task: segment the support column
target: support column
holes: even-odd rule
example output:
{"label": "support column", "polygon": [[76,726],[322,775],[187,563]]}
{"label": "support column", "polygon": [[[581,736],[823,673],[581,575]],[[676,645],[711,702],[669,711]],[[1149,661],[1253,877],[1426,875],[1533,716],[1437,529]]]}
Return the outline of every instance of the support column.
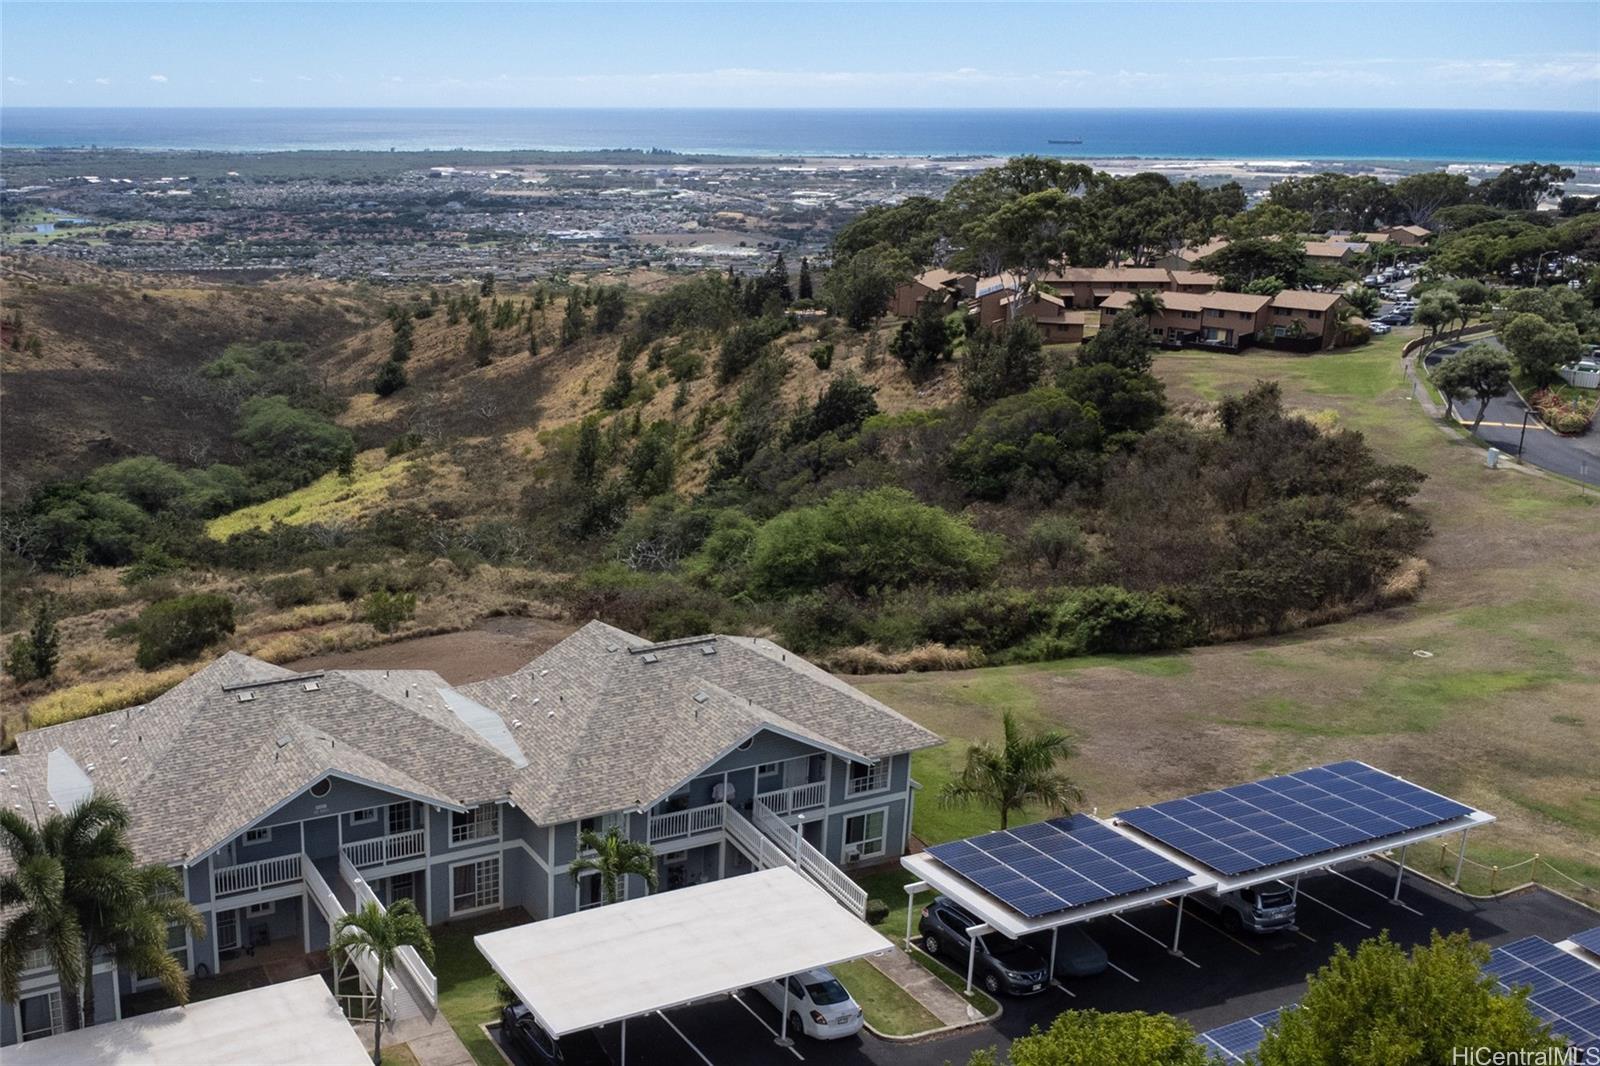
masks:
{"label": "support column", "polygon": [[1297,905],[1299,885],[1302,875],[1297,873],[1292,884],[1291,901]]}
{"label": "support column", "polygon": [[911,948],[911,939],[915,909],[914,901],[915,891],[908,887],[906,891],[907,901],[906,929],[904,947],[908,952]]}
{"label": "support column", "polygon": [[1172,956],[1182,957],[1183,953],[1179,947],[1182,921],[1187,896],[1180,896],[1177,910],[1173,940],[1169,952]]}
{"label": "support column", "polygon": [[627,1058],[627,1019],[623,1018],[620,1023],[621,1031],[620,1066],[626,1066]]}
{"label": "support column", "polygon": [[1047,981],[1053,981],[1055,977],[1055,964],[1056,958],[1059,927],[1053,927],[1051,933],[1051,945],[1047,975]]}
{"label": "support column", "polygon": [[788,975],[782,978],[784,993],[782,1015],[780,1023],[780,1033],[775,1043],[778,1047],[792,1047],[794,1042],[787,1034],[788,1017],[790,1012],[789,1007],[789,992]]}
{"label": "support column", "polygon": [[1399,899],[1402,881],[1405,870],[1406,857],[1408,845],[1403,845],[1400,852],[1397,875],[1393,892],[1390,902],[1395,904],[1399,904]]}
{"label": "support column", "polygon": [[966,975],[966,993],[969,997],[973,991],[973,978],[975,963],[976,937],[969,933],[969,957]]}
{"label": "support column", "polygon": [[1465,850],[1467,842],[1468,830],[1464,829],[1462,830],[1458,849],[1458,859],[1455,868],[1454,879],[1451,885],[1456,886],[1460,885],[1462,872],[1465,858]]}

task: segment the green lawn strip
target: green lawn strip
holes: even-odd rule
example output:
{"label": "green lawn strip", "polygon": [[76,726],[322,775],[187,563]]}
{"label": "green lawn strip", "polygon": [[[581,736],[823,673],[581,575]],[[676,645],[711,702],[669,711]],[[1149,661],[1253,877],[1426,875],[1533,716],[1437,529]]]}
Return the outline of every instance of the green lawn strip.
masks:
{"label": "green lawn strip", "polygon": [[439,987],[439,1007],[466,1048],[480,1066],[504,1066],[504,1060],[479,1026],[497,1020],[500,1005],[496,992],[496,975],[473,943],[473,936],[490,930],[525,923],[529,917],[521,910],[511,910],[482,920],[439,927],[433,930],[436,958],[434,967]]}
{"label": "green lawn strip", "polygon": [[986,1016],[991,1016],[999,1010],[999,1004],[974,984],[973,990],[970,995],[965,991],[966,983],[964,974],[959,974],[939,960],[933,958],[916,947],[908,953],[912,959],[937,977],[950,988]]}
{"label": "green lawn strip", "polygon": [[[940,747],[916,752],[912,758],[912,776],[923,786],[917,796],[913,828],[914,835],[930,845],[964,838],[999,829],[998,815],[993,809],[979,803],[956,805],[942,803],[938,797],[945,784],[959,775],[965,763],[965,753],[971,741],[956,737]],[[1042,808],[1011,812],[1009,824],[1018,825],[1040,820],[1048,813]]]}
{"label": "green lawn strip", "polygon": [[420,1066],[417,1058],[406,1043],[397,1045],[384,1045],[381,1050],[380,1066]]}
{"label": "green lawn strip", "polygon": [[886,1035],[903,1036],[915,1034],[941,1027],[938,1019],[905,990],[863,958],[839,964],[829,968],[863,1010],[867,1022],[875,1030]]}

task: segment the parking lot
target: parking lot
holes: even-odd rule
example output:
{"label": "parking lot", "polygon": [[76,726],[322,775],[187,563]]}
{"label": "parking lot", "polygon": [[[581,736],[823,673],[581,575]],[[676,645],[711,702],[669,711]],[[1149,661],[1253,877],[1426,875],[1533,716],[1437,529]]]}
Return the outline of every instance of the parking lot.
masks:
{"label": "parking lot", "polygon": [[[1474,901],[1408,875],[1398,905],[1390,903],[1395,867],[1382,861],[1352,862],[1332,872],[1302,879],[1297,931],[1261,936],[1225,933],[1211,913],[1186,906],[1182,932],[1183,959],[1168,955],[1176,907],[1161,905],[1093,922],[1088,932],[1106,949],[1111,967],[1105,973],[1025,998],[1005,998],[1003,1015],[995,1023],[909,1044],[880,1040],[867,1034],[827,1043],[800,1037],[791,1050],[774,1046],[778,1012],[756,994],[682,1008],[628,1023],[629,1063],[691,1066],[798,1063],[962,1066],[973,1049],[1006,1044],[1067,1009],[1138,1010],[1175,1013],[1201,1031],[1294,1001],[1303,993],[1305,976],[1319,967],[1340,943],[1352,946],[1386,928],[1398,942],[1425,942],[1431,930],[1467,932],[1492,946],[1533,934],[1556,940],[1595,924],[1595,911],[1539,888],[1494,901]],[[602,1038],[614,1057],[618,1048],[615,1025]]]}

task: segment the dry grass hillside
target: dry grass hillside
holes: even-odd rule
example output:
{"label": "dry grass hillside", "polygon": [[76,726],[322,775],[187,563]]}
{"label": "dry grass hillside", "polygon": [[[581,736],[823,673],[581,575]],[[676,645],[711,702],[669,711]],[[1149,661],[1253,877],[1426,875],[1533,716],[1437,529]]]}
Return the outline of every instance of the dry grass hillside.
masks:
{"label": "dry grass hillside", "polygon": [[144,452],[184,464],[225,460],[231,418],[215,394],[196,386],[195,370],[234,341],[264,339],[303,341],[315,351],[329,351],[378,316],[382,306],[364,290],[311,283],[228,284],[175,277],[114,273],[82,265],[8,256],[0,277],[0,306],[23,317],[23,336],[40,338],[39,355],[6,349],[0,353],[0,401],[4,407],[4,489],[9,496],[52,477],[81,473],[101,463]]}

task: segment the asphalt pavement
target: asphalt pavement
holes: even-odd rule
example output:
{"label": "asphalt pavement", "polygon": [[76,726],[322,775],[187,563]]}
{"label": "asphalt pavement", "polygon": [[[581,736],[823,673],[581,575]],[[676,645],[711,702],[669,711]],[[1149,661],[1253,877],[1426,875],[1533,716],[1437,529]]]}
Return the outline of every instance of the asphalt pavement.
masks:
{"label": "asphalt pavement", "polygon": [[[1512,456],[1520,456],[1526,463],[1593,485],[1600,485],[1600,432],[1592,425],[1582,437],[1565,437],[1546,429],[1512,389],[1490,401],[1482,422],[1474,433],[1478,438]],[[1498,339],[1487,337],[1452,343],[1432,350],[1423,359],[1429,372],[1441,362],[1461,352],[1472,343],[1488,343],[1499,347]],[[1457,420],[1470,429],[1477,402],[1470,398],[1456,405]]]}
{"label": "asphalt pavement", "polygon": [[[777,1011],[753,992],[629,1021],[627,1063],[655,1066],[791,1066],[807,1062],[823,1066],[963,1066],[974,1049],[1005,1046],[1035,1026],[1047,1027],[1058,1013],[1072,1009],[1171,1012],[1201,1031],[1296,1001],[1304,994],[1306,976],[1324,964],[1339,944],[1354,946],[1385,929],[1402,944],[1426,943],[1432,930],[1466,932],[1493,947],[1532,934],[1556,941],[1597,924],[1596,911],[1538,887],[1496,900],[1477,901],[1408,874],[1397,905],[1390,902],[1396,868],[1380,860],[1348,863],[1334,871],[1302,879],[1297,930],[1263,936],[1225,933],[1212,914],[1188,906],[1182,922],[1181,959],[1167,954],[1177,908],[1164,904],[1091,923],[1087,932],[1105,948],[1112,967],[1097,977],[1074,980],[1027,998],[1003,998],[1003,1014],[996,1022],[912,1043],[886,1041],[867,1034],[826,1042],[799,1037],[791,1049],[776,1046]],[[616,1062],[619,1031],[613,1024],[601,1038]],[[514,1054],[514,1066],[531,1066]]]}

